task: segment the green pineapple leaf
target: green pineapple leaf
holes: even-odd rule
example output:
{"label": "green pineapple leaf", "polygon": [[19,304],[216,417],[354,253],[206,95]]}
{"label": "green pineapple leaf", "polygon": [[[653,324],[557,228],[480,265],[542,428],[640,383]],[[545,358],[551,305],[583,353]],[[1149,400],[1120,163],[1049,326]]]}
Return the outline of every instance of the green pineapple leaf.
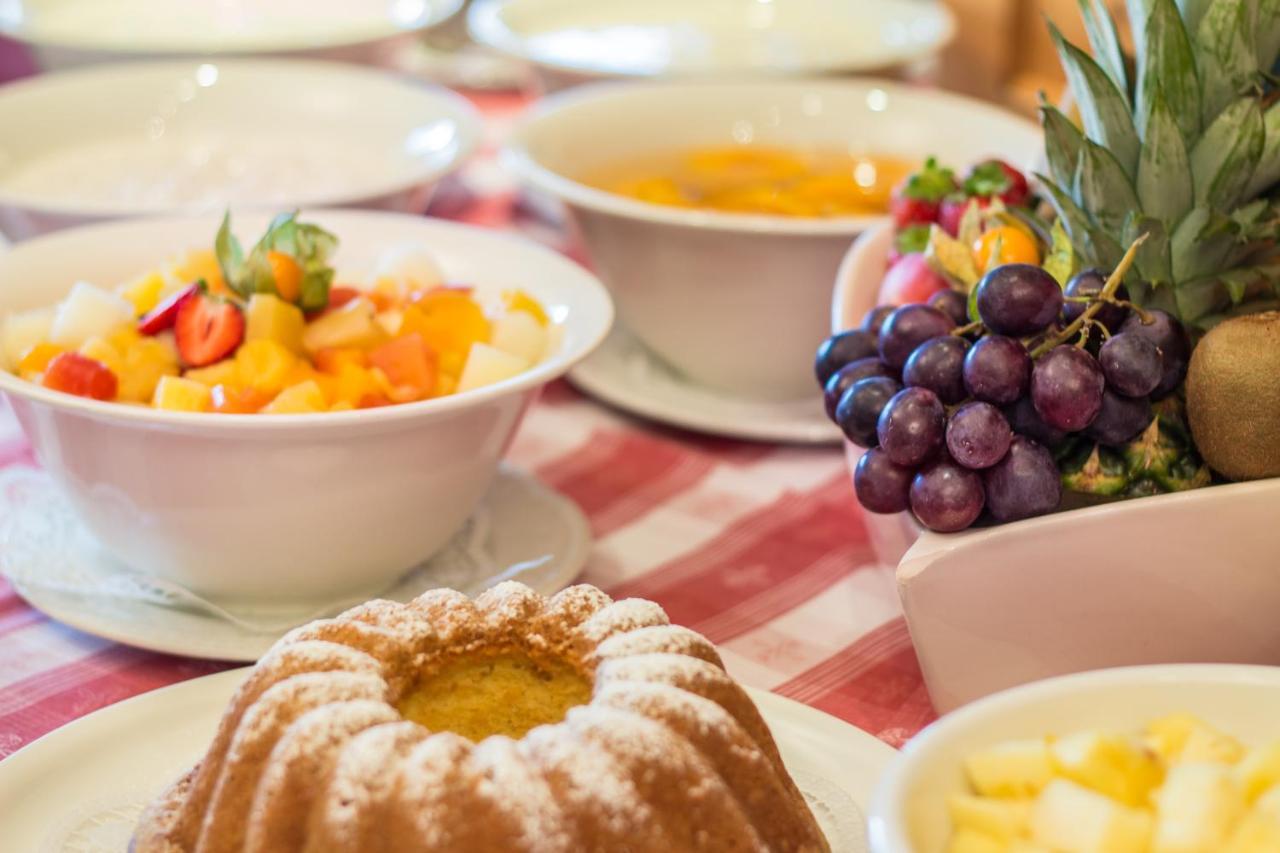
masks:
{"label": "green pineapple leaf", "polygon": [[1103,0],[1077,0],[1095,60],[1111,79],[1120,93],[1125,96],[1128,91],[1128,82],[1124,58],[1114,20],[1110,14]]}
{"label": "green pineapple leaf", "polygon": [[1138,198],[1125,171],[1108,150],[1086,139],[1078,161],[1073,183],[1073,198],[1085,210],[1092,211],[1095,223],[1110,233],[1119,233],[1129,212],[1139,207]]}
{"label": "green pineapple leaf", "polygon": [[[1182,17],[1186,22],[1188,32],[1195,32],[1199,24],[1216,0],[1177,0],[1178,9]],[[1231,0],[1231,2],[1240,2],[1240,0]]]}
{"label": "green pineapple leaf", "polygon": [[1061,185],[1070,185],[1084,140],[1078,128],[1057,108],[1046,103],[1041,104],[1042,123],[1045,140],[1046,157],[1053,179]]}
{"label": "green pineapple leaf", "polygon": [[[1253,198],[1270,188],[1280,180],[1280,100],[1268,107],[1264,115],[1264,147],[1259,162],[1244,194],[1244,198]],[[1278,8],[1276,17],[1280,17],[1280,8]]]}
{"label": "green pineapple leaf", "polygon": [[1056,26],[1050,23],[1049,28],[1081,116],[1086,136],[1094,142],[1110,150],[1128,175],[1132,175],[1136,169],[1139,147],[1138,135],[1128,108],[1127,99],[1116,87],[1113,81],[1092,58],[1075,46],[1067,42]]}
{"label": "green pineapple leaf", "polygon": [[1229,209],[1242,199],[1263,153],[1266,133],[1262,114],[1257,98],[1246,96],[1237,100],[1219,114],[1190,152],[1189,160],[1195,188],[1196,203],[1219,209]]}
{"label": "green pineapple leaf", "polygon": [[1152,0],[1152,7],[1145,25],[1146,54],[1139,54],[1135,100],[1135,112],[1139,117],[1150,113],[1150,103],[1157,91],[1161,90],[1185,140],[1193,141],[1199,136],[1201,127],[1201,99],[1193,49],[1181,17],[1172,0]]}
{"label": "green pineapple leaf", "polygon": [[1130,24],[1131,34],[1134,42],[1135,56],[1143,56],[1146,50],[1145,39],[1145,23],[1149,17],[1155,0],[1126,0],[1126,13]]}
{"label": "green pineapple leaf", "polygon": [[1136,191],[1140,209],[1147,214],[1168,223],[1178,222],[1194,204],[1194,190],[1185,143],[1161,90],[1157,89],[1149,103],[1149,112],[1144,121],[1144,142],[1137,169]]}
{"label": "green pineapple leaf", "polygon": [[1196,31],[1195,46],[1196,62],[1202,85],[1202,120],[1206,125],[1234,99],[1257,83],[1259,68],[1255,46],[1256,12],[1255,0],[1213,0]]}
{"label": "green pineapple leaf", "polygon": [[1280,57],[1280,0],[1257,0],[1257,20],[1258,26],[1256,35],[1258,64],[1264,70],[1273,68]]}
{"label": "green pineapple leaf", "polygon": [[1122,234],[1122,240],[1125,245],[1131,245],[1145,234],[1146,239],[1139,248],[1134,260],[1134,266],[1140,279],[1150,288],[1165,286],[1171,284],[1173,280],[1169,252],[1170,248],[1168,232],[1162,222],[1134,211],[1127,219]]}
{"label": "green pineapple leaf", "polygon": [[1103,230],[1095,225],[1089,217],[1076,203],[1071,195],[1047,177],[1037,174],[1037,178],[1049,193],[1051,202],[1063,222],[1076,252],[1083,262],[1083,266],[1095,266],[1103,268],[1113,268],[1124,254],[1119,244]]}

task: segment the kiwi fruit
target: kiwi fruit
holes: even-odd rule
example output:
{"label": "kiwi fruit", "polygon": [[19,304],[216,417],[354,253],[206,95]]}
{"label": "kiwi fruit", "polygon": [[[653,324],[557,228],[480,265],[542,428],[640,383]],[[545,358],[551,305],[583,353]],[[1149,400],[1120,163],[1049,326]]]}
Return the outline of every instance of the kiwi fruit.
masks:
{"label": "kiwi fruit", "polygon": [[1187,412],[1195,443],[1209,466],[1230,480],[1248,480],[1280,476],[1280,312],[1272,311],[1229,319],[1216,326],[1201,339],[1192,356],[1186,380]]}

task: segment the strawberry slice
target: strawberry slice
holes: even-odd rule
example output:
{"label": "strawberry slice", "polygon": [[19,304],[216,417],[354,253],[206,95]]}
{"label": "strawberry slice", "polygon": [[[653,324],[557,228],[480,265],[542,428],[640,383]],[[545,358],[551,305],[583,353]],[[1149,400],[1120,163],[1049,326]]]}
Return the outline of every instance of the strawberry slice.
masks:
{"label": "strawberry slice", "polygon": [[174,326],[180,307],[200,292],[200,286],[197,282],[176,292],[155,307],[138,321],[137,330],[141,335],[153,336]]}
{"label": "strawberry slice", "polygon": [[118,379],[114,372],[98,361],[73,351],[59,354],[50,361],[42,377],[42,384],[46,387],[74,395],[109,401],[115,399],[118,388]]}
{"label": "strawberry slice", "polygon": [[203,294],[196,294],[181,305],[178,311],[174,327],[178,350],[184,364],[189,367],[203,367],[218,361],[232,353],[243,340],[245,331],[245,319],[239,308],[231,302],[215,299]]}

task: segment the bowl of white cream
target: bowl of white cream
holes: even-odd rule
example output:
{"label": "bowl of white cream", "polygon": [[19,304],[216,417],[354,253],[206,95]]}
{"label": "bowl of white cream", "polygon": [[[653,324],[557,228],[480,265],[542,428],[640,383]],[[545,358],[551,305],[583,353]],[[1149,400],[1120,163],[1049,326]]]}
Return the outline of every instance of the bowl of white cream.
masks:
{"label": "bowl of white cream", "polygon": [[0,92],[0,212],[0,230],[13,240],[85,222],[132,216],[320,206],[357,207],[422,212],[438,179],[458,167],[478,142],[481,122],[469,102],[452,92],[345,64],[299,61],[231,59],[137,62],[43,75],[1,88]]}

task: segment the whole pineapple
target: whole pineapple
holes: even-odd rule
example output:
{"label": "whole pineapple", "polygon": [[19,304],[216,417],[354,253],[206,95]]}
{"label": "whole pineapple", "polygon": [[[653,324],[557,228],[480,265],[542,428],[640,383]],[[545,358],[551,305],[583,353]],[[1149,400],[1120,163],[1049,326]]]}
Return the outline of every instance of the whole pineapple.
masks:
{"label": "whole pineapple", "polygon": [[[1041,107],[1049,174],[1039,176],[1080,260],[1086,265],[1112,269],[1134,239],[1147,234],[1127,283],[1133,301],[1142,307],[1167,311],[1196,335],[1231,316],[1267,310],[1280,304],[1280,115],[1272,72],[1280,52],[1280,0],[1126,0],[1136,53],[1131,66],[1125,61],[1113,19],[1100,0],[1078,0],[1094,56],[1067,42],[1053,25],[1049,25],[1080,114],[1083,132],[1053,106]],[[1141,494],[1207,485],[1210,477],[1190,441],[1180,406],[1171,401],[1157,410],[1153,426],[1121,452],[1086,446],[1074,449],[1076,458],[1064,466],[1065,486],[1099,494]]]}

